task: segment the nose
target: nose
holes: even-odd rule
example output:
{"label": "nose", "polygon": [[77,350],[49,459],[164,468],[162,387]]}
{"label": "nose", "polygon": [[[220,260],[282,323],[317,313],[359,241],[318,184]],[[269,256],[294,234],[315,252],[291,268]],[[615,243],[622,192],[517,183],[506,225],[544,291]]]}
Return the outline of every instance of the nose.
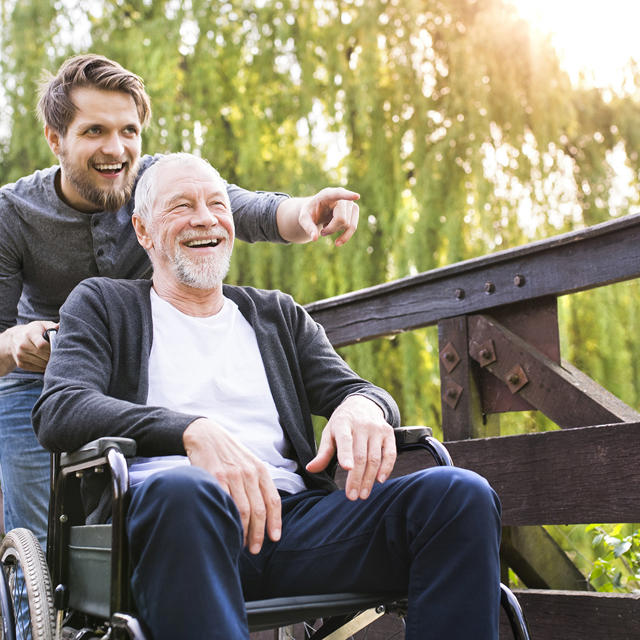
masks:
{"label": "nose", "polygon": [[202,226],[210,227],[218,224],[218,219],[214,213],[207,207],[205,203],[201,202],[193,209],[190,221],[190,225],[195,227]]}
{"label": "nose", "polygon": [[102,153],[115,158],[119,158],[123,155],[125,147],[118,132],[114,132],[105,138],[102,147]]}

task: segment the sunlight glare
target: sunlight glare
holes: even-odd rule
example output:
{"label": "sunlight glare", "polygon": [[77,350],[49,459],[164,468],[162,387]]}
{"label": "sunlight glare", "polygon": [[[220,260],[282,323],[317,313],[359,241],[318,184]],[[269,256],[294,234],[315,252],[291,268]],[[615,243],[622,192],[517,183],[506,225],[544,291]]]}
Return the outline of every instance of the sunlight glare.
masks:
{"label": "sunlight glare", "polygon": [[579,82],[581,73],[586,84],[602,88],[622,89],[625,84],[625,67],[631,58],[640,63],[640,38],[637,33],[640,22],[640,2],[634,0],[531,0],[508,0],[531,25],[543,33],[549,34],[563,66],[574,83]]}

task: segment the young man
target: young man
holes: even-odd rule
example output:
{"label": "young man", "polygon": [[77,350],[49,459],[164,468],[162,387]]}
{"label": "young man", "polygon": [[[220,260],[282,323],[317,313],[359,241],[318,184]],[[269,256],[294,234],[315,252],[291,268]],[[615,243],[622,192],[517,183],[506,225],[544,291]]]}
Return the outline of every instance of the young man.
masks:
{"label": "young man", "polygon": [[[89,54],[68,59],[42,87],[39,104],[46,138],[60,164],[31,175],[0,189],[0,454],[6,530],[20,526],[32,529],[44,546],[48,498],[48,454],[37,444],[30,421],[31,409],[42,388],[42,377],[49,355],[48,343],[41,337],[44,330],[57,324],[59,308],[75,285],[87,277],[102,275],[114,278],[149,278],[150,262],[136,240],[131,223],[135,183],[159,156],[141,156],[141,132],[150,119],[150,102],[140,78],[104,57]],[[324,189],[310,198],[292,198],[276,193],[251,193],[233,185],[226,185],[233,207],[239,237],[246,241],[303,242],[325,235],[342,232],[335,244],[343,244],[352,236],[357,224],[357,194],[343,189]]]}
{"label": "young man", "polygon": [[[80,284],[63,304],[56,349],[45,374],[45,389],[34,410],[34,425],[41,443],[52,450],[70,450],[103,435],[135,438],[139,457],[131,466],[132,491],[126,526],[134,569],[132,583],[137,608],[154,639],[248,639],[244,599],[338,591],[409,592],[407,639],[491,640],[498,637],[500,511],[497,497],[484,479],[467,470],[441,467],[387,481],[395,461],[394,427],[400,423],[397,407],[388,393],[357,376],[332,349],[323,331],[290,297],[279,292],[223,285],[234,241],[234,224],[223,180],[207,162],[184,153],[164,157],[145,173],[138,187],[133,221],[139,241],[153,263],[153,282],[92,278]],[[334,456],[347,472],[345,492],[337,490],[326,470]],[[310,414],[329,418],[316,453]]]}

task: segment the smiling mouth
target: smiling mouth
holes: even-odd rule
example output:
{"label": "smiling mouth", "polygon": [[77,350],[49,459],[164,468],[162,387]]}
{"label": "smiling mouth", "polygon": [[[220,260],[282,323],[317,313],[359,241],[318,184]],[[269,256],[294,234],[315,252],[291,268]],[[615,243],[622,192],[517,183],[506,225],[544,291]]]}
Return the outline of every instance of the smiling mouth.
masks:
{"label": "smiling mouth", "polygon": [[222,239],[216,238],[212,239],[196,239],[188,241],[184,243],[186,247],[192,248],[196,248],[217,247],[221,240]]}
{"label": "smiling mouth", "polygon": [[124,170],[126,163],[97,163],[93,165],[94,169],[101,173],[112,175],[117,174]]}

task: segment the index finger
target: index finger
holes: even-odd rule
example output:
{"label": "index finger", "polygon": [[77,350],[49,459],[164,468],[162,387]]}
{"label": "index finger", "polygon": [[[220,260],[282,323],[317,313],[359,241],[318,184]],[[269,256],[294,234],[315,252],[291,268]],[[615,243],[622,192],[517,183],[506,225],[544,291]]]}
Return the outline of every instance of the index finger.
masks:
{"label": "index finger", "polygon": [[355,201],[360,199],[360,194],[342,187],[327,187],[320,191],[316,196],[321,203],[325,205],[342,200]]}

